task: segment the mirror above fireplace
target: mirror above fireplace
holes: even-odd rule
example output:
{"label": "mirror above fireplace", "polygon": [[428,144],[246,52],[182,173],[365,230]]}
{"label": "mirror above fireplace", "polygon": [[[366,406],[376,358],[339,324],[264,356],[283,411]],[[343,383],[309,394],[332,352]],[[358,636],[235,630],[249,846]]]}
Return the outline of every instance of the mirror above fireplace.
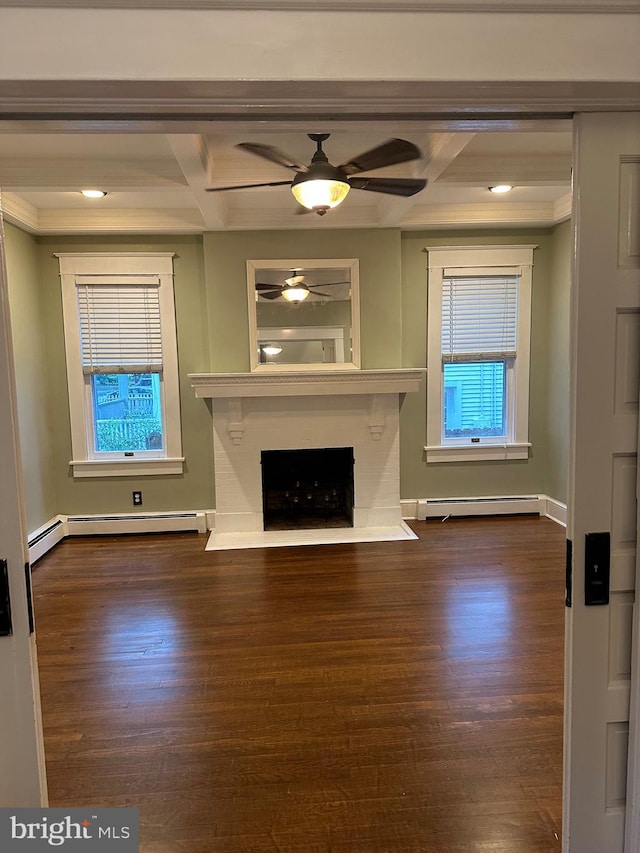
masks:
{"label": "mirror above fireplace", "polygon": [[247,260],[247,279],[252,371],[289,371],[299,369],[343,370],[360,368],[359,287],[357,259],[288,259],[284,260]]}

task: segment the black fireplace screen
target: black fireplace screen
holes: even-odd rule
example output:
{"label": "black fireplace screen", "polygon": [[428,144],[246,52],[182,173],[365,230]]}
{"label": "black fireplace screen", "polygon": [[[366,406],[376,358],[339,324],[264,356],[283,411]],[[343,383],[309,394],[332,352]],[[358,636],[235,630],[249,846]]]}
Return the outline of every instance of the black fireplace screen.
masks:
{"label": "black fireplace screen", "polygon": [[353,527],[354,486],[354,452],[352,447],[333,448],[261,451],[264,530],[329,527]]}

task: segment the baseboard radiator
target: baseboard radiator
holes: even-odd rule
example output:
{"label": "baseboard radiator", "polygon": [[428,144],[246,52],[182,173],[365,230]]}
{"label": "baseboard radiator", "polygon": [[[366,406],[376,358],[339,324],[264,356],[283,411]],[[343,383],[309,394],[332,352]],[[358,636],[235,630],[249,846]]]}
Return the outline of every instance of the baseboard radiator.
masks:
{"label": "baseboard radiator", "polygon": [[195,531],[204,534],[207,530],[207,511],[185,511],[183,512],[117,514],[107,515],[76,515],[66,516],[60,515],[29,535],[28,541],[30,561],[32,565],[64,538],[83,535],[104,535]]}
{"label": "baseboard radiator", "polygon": [[[215,510],[177,512],[95,515],[57,516],[29,535],[28,541],[30,561],[32,565],[65,537],[77,535],[109,535],[133,533],[148,533],[194,531],[204,533],[215,528]],[[544,495],[419,499],[401,501],[402,517],[407,520],[421,520],[461,516],[536,514],[547,516],[561,525],[566,525],[566,505]]]}
{"label": "baseboard radiator", "polygon": [[492,515],[536,514],[546,514],[546,499],[538,495],[528,495],[524,496],[504,496],[461,498],[440,498],[416,500],[416,520],[424,520],[428,518],[435,518]]}
{"label": "baseboard radiator", "polygon": [[206,517],[204,512],[193,512],[143,513],[106,515],[66,516],[67,536],[136,533],[169,532],[191,531],[206,532]]}
{"label": "baseboard radiator", "polygon": [[32,565],[59,542],[66,537],[65,519],[61,516],[58,516],[29,535],[28,540],[29,560]]}

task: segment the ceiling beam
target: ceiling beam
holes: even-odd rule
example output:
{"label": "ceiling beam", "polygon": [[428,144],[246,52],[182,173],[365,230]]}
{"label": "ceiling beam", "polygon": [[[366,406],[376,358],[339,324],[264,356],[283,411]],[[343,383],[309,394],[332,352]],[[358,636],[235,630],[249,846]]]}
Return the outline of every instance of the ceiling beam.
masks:
{"label": "ceiling beam", "polygon": [[208,156],[206,144],[200,134],[183,134],[179,135],[168,135],[167,139],[178,164],[191,191],[208,230],[219,230],[226,227],[228,219],[228,211],[225,199],[218,193],[210,193],[205,190],[209,185],[208,164],[207,160]]}
{"label": "ceiling beam", "polygon": [[0,0],[0,7],[51,8],[145,9],[168,10],[260,10],[329,12],[334,11],[365,12],[390,12],[396,14],[406,12],[440,12],[468,14],[473,12],[595,14],[636,14],[640,9],[640,0],[536,0],[432,0],[427,4],[422,0]]}
{"label": "ceiling beam", "polygon": [[[426,179],[428,183],[424,193],[428,193],[429,185],[435,183],[441,175],[469,144],[474,137],[475,133],[442,133],[431,134],[423,139],[423,144],[418,146],[423,150],[423,159],[416,164],[412,176]],[[384,197],[378,205],[380,226],[386,226],[397,225],[413,206],[417,204],[422,193],[408,198],[396,197]]]}

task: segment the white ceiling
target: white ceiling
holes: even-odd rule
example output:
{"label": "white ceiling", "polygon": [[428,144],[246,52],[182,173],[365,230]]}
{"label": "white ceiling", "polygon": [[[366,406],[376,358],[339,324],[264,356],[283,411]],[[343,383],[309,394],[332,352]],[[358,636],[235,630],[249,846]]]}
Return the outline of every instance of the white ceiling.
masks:
{"label": "white ceiling", "polygon": [[[212,123],[212,133],[0,133],[0,183],[6,220],[37,234],[163,233],[197,233],[214,230],[375,227],[400,227],[404,228],[550,226],[570,215],[571,123],[565,120],[528,123],[526,129],[496,131],[485,123],[464,131],[445,131],[423,124],[379,122],[372,120],[360,125],[338,123],[323,148],[334,166],[397,135],[415,143],[423,153],[421,160],[380,170],[370,174],[428,178],[426,190],[409,199],[353,190],[343,204],[323,217],[313,214],[297,215],[302,211],[287,186],[217,193],[206,192],[206,187],[287,180],[295,173],[235,147],[241,141],[262,142],[277,148],[308,164],[316,146],[305,134],[328,129],[274,121],[256,122],[250,127]],[[85,187],[107,190],[107,197],[98,201],[85,200],[78,192]],[[498,197],[487,191],[490,184],[513,183],[514,191]]]}

